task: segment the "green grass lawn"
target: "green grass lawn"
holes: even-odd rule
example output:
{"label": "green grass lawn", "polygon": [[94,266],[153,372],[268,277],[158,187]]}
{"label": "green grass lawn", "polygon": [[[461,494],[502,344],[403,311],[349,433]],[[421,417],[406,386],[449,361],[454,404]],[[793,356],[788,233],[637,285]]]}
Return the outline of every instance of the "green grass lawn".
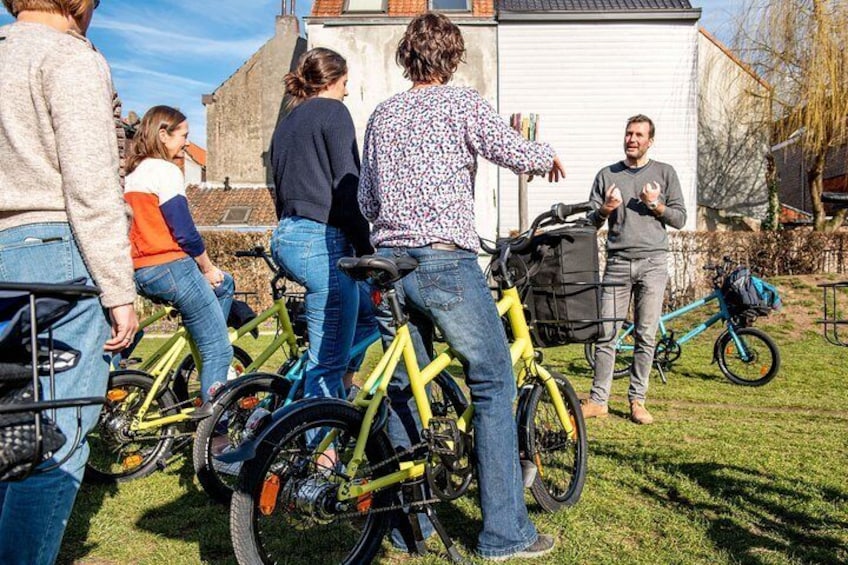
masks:
{"label": "green grass lawn", "polygon": [[[541,513],[528,495],[531,517],[542,531],[555,534],[558,544],[553,554],[534,563],[752,563],[848,563],[848,350],[828,345],[811,323],[821,308],[811,282],[803,278],[778,281],[789,305],[784,312],[759,323],[779,343],[783,364],[776,379],[761,389],[732,385],[711,362],[714,329],[684,347],[683,355],[663,385],[654,371],[648,404],[657,421],[653,426],[638,427],[627,420],[626,380],[615,381],[609,419],[588,421],[590,453],[588,477],[581,501],[574,507],[552,515]],[[192,476],[189,452],[174,458],[166,470],[115,488],[83,486],[60,553],[60,563],[233,563],[228,528],[228,508],[210,503]],[[464,554],[471,555],[479,526],[480,512],[473,496],[437,509]],[[580,394],[588,392],[592,380],[579,345],[545,350],[546,364],[567,375]],[[377,558],[380,563],[446,563],[439,555],[416,559],[387,550]]]}

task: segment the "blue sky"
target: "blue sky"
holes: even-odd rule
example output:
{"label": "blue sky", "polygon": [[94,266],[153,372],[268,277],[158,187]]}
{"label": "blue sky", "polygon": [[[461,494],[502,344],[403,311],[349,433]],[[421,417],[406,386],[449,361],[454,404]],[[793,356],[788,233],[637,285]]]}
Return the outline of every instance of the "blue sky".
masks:
{"label": "blue sky", "polygon": [[[205,110],[201,103],[201,95],[212,92],[250,57],[274,32],[275,16],[280,13],[282,0],[102,0],[88,35],[109,61],[117,89],[124,104],[124,112],[134,110],[141,114],[152,105],[165,104],[179,107],[189,118],[192,141],[205,147]],[[739,0],[690,0],[693,5],[703,9],[701,25],[724,40],[732,35],[732,17]],[[301,0],[297,7],[297,15],[308,14],[312,0]],[[0,8],[0,26],[13,20]]]}

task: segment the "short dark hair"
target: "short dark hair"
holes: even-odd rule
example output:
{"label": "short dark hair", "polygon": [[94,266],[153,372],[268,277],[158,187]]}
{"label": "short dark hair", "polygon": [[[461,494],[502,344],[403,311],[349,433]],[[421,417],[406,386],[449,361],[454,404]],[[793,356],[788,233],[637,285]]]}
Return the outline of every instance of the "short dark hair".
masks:
{"label": "short dark hair", "polygon": [[396,63],[403,68],[404,77],[414,82],[428,82],[437,81],[444,85],[450,80],[460,63],[464,61],[465,47],[462,35],[458,27],[447,17],[438,13],[428,12],[418,16],[411,21],[398,45],[395,57]]}
{"label": "short dark hair", "polygon": [[647,116],[643,114],[638,114],[631,117],[627,119],[626,129],[633,123],[645,123],[649,124],[649,138],[653,139],[655,135],[655,126],[653,121]]}

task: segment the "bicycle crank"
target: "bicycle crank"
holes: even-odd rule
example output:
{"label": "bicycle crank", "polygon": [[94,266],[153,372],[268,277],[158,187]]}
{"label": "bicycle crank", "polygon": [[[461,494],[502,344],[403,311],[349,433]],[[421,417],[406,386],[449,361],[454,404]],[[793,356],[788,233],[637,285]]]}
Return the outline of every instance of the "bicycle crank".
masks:
{"label": "bicycle crank", "polygon": [[432,493],[441,500],[449,501],[459,498],[467,491],[472,479],[472,455],[473,451],[472,436],[458,429],[456,421],[450,418],[442,418],[434,417],[430,419],[428,428],[421,432],[428,445],[429,451],[428,459],[425,468],[425,476]]}

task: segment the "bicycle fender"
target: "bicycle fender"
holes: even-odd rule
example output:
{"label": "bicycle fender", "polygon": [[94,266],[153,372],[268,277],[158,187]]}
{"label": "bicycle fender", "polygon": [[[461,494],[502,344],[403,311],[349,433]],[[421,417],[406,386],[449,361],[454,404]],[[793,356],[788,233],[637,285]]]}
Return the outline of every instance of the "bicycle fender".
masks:
{"label": "bicycle fender", "polygon": [[729,330],[725,329],[718,337],[714,343],[713,356],[711,364],[716,364],[720,355],[720,344],[725,336],[725,335],[729,334]]}
{"label": "bicycle fender", "polygon": [[240,376],[238,378],[228,382],[217,391],[212,400],[212,409],[216,408],[221,405],[230,402],[233,396],[246,386],[248,386],[266,382],[272,386],[278,394],[282,394],[282,390],[277,390],[274,386],[277,381],[286,378],[276,374],[263,372],[257,372]]}
{"label": "bicycle fender", "polygon": [[523,421],[528,404],[529,397],[533,390],[534,386],[533,384],[526,384],[519,390],[518,400],[515,419],[517,423]]}
{"label": "bicycle fender", "polygon": [[[335,398],[322,398],[303,399],[280,408],[273,413],[265,426],[252,440],[242,443],[236,449],[214,457],[219,461],[228,464],[246,461],[255,457],[257,448],[283,419],[289,416],[295,417],[301,411],[318,403],[339,404],[354,410],[350,402]],[[384,402],[371,430],[371,436],[376,432],[381,432],[384,428],[388,418],[388,412]]]}

